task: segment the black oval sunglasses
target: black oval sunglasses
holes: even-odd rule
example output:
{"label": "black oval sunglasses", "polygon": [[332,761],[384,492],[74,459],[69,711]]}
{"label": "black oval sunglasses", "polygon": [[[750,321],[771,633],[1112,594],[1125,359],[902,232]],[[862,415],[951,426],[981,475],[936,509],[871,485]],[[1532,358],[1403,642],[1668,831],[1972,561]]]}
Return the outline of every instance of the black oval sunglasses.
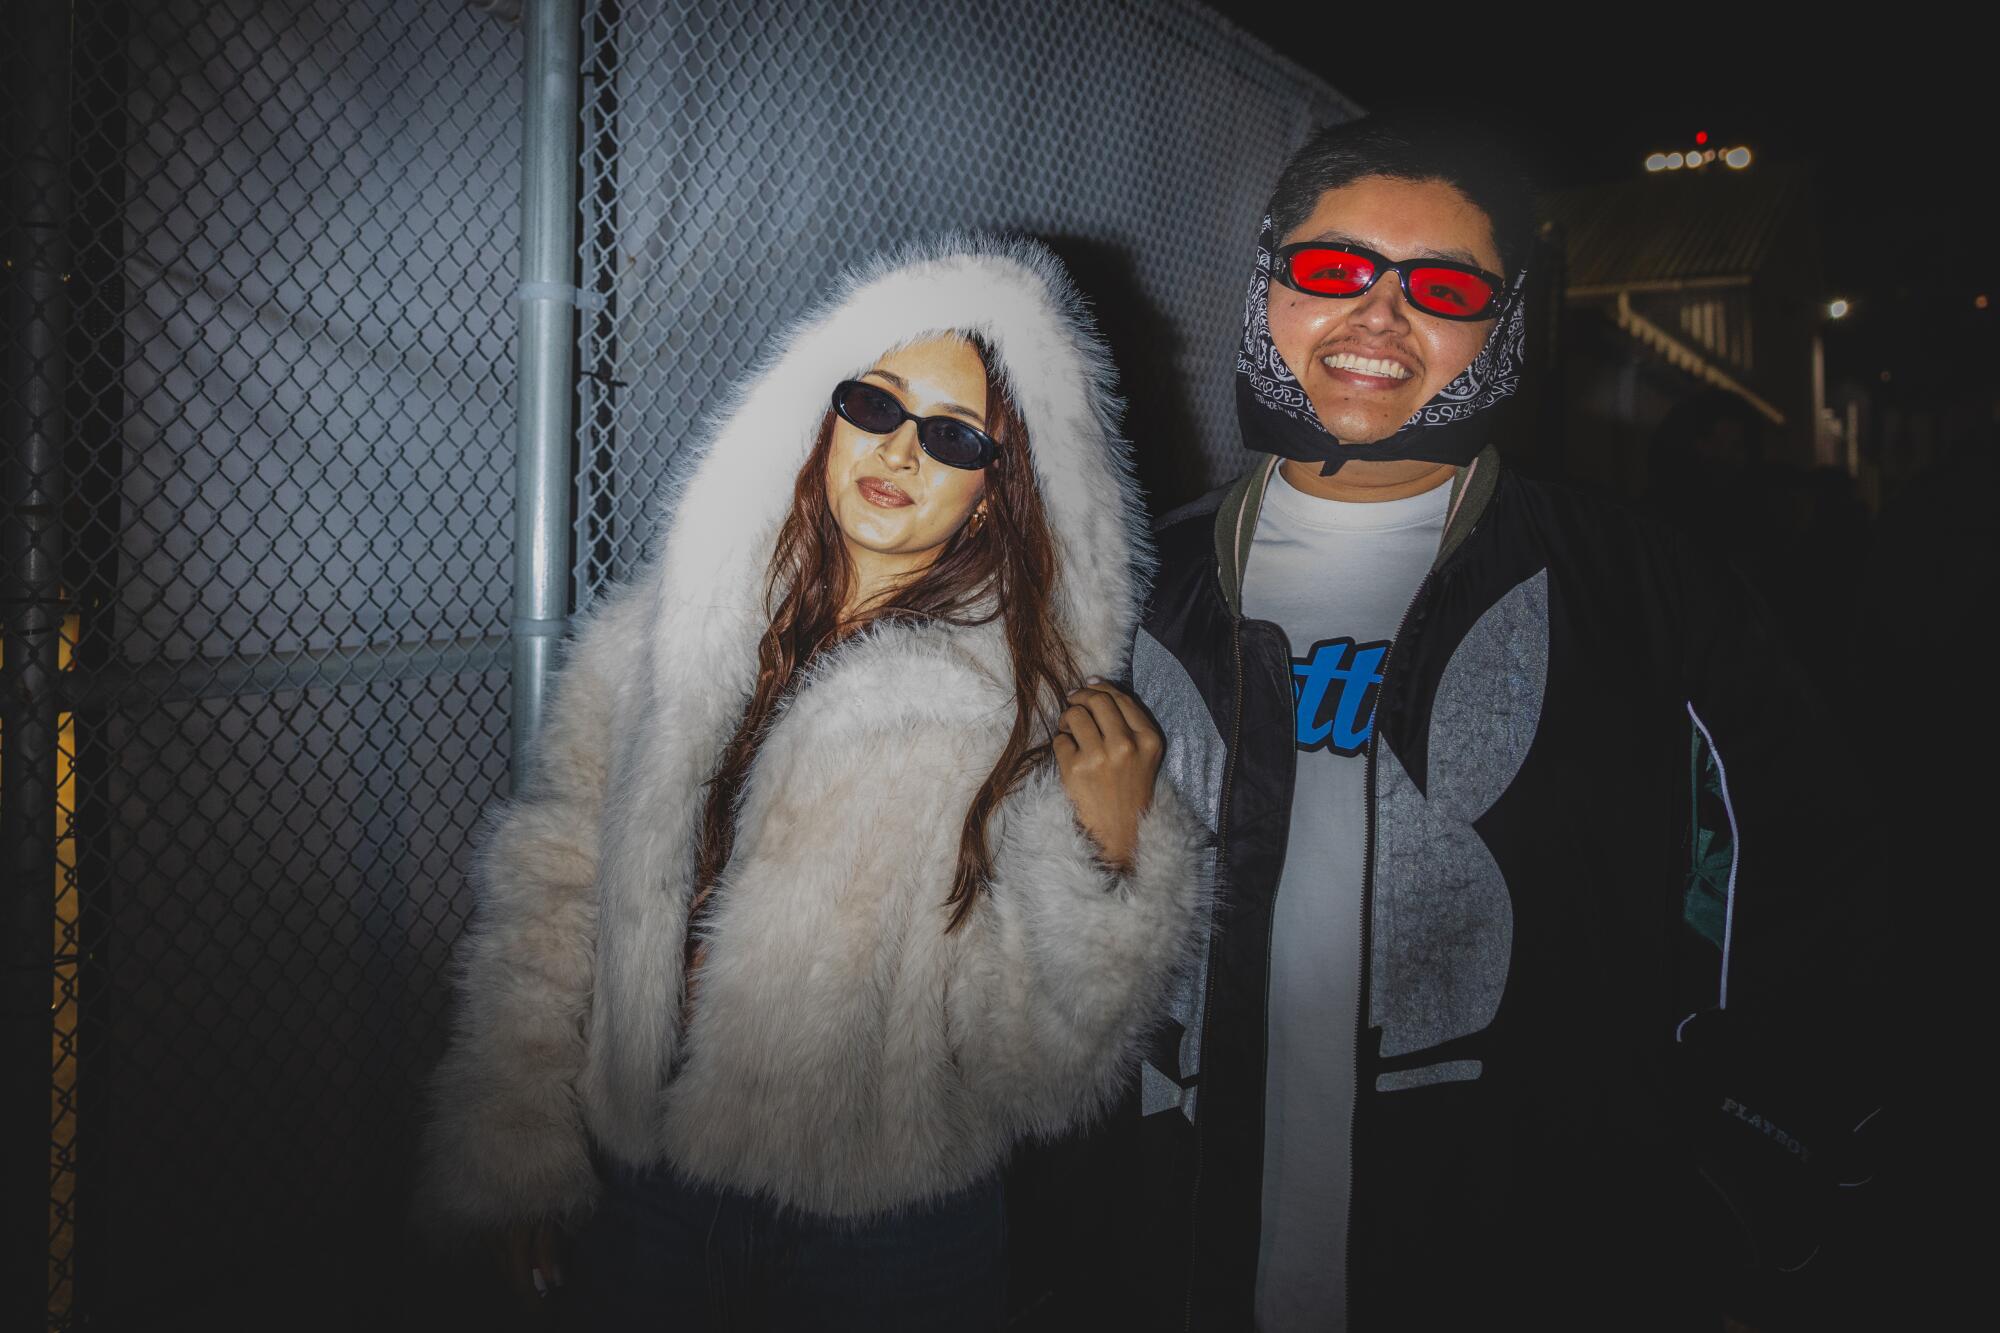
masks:
{"label": "black oval sunglasses", "polygon": [[944,465],[965,470],[978,470],[989,466],[998,451],[998,444],[988,434],[957,418],[941,415],[920,417],[909,412],[890,392],[859,380],[845,380],[836,386],[832,395],[832,407],[839,417],[870,435],[891,435],[905,420],[916,422],[918,444],[930,458]]}

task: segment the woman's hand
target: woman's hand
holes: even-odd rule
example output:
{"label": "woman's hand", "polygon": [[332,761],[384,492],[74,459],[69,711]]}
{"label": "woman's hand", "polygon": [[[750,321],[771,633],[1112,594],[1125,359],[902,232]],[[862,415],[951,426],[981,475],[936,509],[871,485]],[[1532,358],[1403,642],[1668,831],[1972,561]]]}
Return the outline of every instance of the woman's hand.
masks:
{"label": "woman's hand", "polygon": [[552,1224],[543,1223],[513,1227],[493,1237],[490,1250],[514,1298],[524,1306],[538,1306],[564,1282],[559,1253],[560,1234]]}
{"label": "woman's hand", "polygon": [[1074,806],[1078,821],[1097,843],[1103,860],[1121,871],[1131,869],[1140,819],[1150,804],[1164,749],[1163,736],[1144,707],[1127,693],[1094,679],[1069,695],[1069,704],[1059,719],[1052,747],[1064,787]]}

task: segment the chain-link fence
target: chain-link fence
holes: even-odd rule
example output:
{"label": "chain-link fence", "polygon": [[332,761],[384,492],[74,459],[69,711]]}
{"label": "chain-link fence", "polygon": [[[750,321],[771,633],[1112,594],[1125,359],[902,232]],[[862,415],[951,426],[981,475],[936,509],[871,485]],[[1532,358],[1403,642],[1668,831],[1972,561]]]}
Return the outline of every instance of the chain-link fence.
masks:
{"label": "chain-link fence", "polygon": [[[512,359],[510,304],[518,246],[519,37],[458,5],[400,0],[82,0],[22,6],[49,39],[11,88],[49,122],[13,137],[9,174],[43,165],[42,196],[16,212],[7,260],[40,277],[34,309],[9,311],[10,436],[38,443],[11,463],[10,501],[31,494],[41,513],[10,513],[9,597],[44,618],[10,619],[6,668],[50,719],[62,787],[47,822],[62,855],[23,867],[9,894],[26,896],[57,878],[37,908],[56,941],[53,1113],[44,1082],[42,1170],[54,1180],[42,1212],[48,1316],[134,1326],[256,1283],[262,1260],[334,1216],[391,1219],[417,1079],[437,1048],[449,948],[464,922],[461,870],[468,830],[506,778]],[[11,693],[4,736],[10,833],[37,793],[16,777],[16,742],[37,740]],[[60,644],[53,692],[16,670]],[[40,564],[14,560],[14,539],[40,517]]]}
{"label": "chain-link fence", "polygon": [[1240,467],[1230,379],[1259,211],[1283,158],[1311,126],[1355,114],[1335,93],[1190,0],[1041,0],[945,5],[912,0],[659,6],[627,0],[586,0],[581,275],[591,306],[582,330],[576,585],[586,594],[632,568],[648,537],[648,504],[676,449],[768,344],[845,267],[888,246],[958,227],[1036,235],[1061,254],[1089,296],[1117,357],[1143,476],[1156,502],[1186,500]]}
{"label": "chain-link fence", "polygon": [[[421,1077],[443,1043],[448,954],[470,907],[463,876],[473,825],[508,777],[515,540],[524,39],[513,24],[454,0],[53,0],[25,5],[9,77],[7,282],[4,813],[7,834],[6,1317],[26,1328],[343,1324],[390,1288]],[[574,200],[574,490],[558,496],[572,609],[635,564],[673,451],[838,269],[884,246],[959,226],[1039,235],[1071,263],[1118,355],[1144,474],[1158,500],[1184,499],[1236,465],[1228,378],[1256,212],[1280,160],[1311,123],[1351,113],[1334,94],[1188,0],[1035,0],[982,4],[586,0],[579,15]]]}

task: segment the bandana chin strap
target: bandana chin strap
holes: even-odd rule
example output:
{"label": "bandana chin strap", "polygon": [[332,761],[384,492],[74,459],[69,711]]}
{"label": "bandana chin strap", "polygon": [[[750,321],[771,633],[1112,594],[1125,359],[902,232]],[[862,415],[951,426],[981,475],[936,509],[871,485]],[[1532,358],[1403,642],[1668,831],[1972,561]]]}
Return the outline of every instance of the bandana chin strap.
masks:
{"label": "bandana chin strap", "polygon": [[1272,219],[1265,217],[1258,241],[1256,267],[1249,287],[1236,378],[1237,409],[1244,447],[1303,462],[1321,463],[1321,475],[1333,475],[1346,461],[1410,459],[1465,466],[1494,436],[1503,414],[1498,411],[1513,400],[1525,362],[1525,269],[1517,269],[1507,287],[1502,309],[1473,363],[1420,408],[1392,434],[1375,442],[1343,443],[1323,426],[1306,394],[1272,341],[1267,310],[1277,244]]}

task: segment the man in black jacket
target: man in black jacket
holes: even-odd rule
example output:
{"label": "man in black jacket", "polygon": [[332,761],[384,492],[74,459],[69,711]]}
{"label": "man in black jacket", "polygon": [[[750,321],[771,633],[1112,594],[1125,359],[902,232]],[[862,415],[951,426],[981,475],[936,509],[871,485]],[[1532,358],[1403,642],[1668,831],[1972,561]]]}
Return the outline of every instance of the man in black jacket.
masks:
{"label": "man in black jacket", "polygon": [[1527,199],[1519,181],[1454,126],[1365,120],[1319,132],[1285,168],[1260,239],[1236,380],[1245,446],[1269,456],[1241,479],[1162,521],[1160,573],[1134,655],[1134,685],[1169,735],[1168,773],[1215,831],[1220,891],[1204,956],[1149,1055],[1123,1138],[1139,1208],[1121,1234],[1134,1324],[1211,1328],[1709,1327],[1744,1293],[1736,1274],[1800,1267],[1820,1244],[1870,1107],[1849,1086],[1855,886],[1863,860],[1842,762],[1758,606],[1728,566],[1669,529],[1506,470],[1493,450],[1522,372]]}

